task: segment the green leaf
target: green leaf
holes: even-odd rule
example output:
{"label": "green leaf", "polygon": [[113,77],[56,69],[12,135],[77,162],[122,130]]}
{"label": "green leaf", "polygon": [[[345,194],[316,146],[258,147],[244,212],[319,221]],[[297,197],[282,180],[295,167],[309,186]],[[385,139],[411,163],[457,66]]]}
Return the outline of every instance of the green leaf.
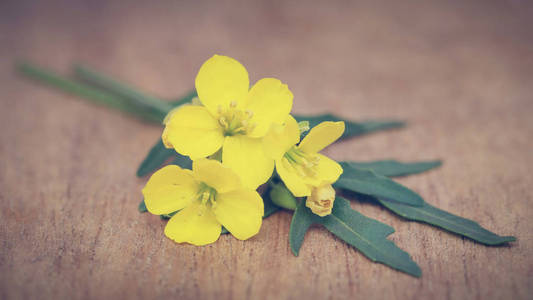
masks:
{"label": "green leaf", "polygon": [[174,149],[166,149],[161,139],[159,139],[157,143],[151,148],[148,154],[139,167],[137,171],[137,176],[140,177],[144,176],[152,172],[158,168],[170,158],[175,155],[178,155]]}
{"label": "green leaf", "polygon": [[149,109],[160,115],[161,121],[172,108],[171,104],[167,102],[145,94],[138,91],[132,87],[117,81],[103,74],[84,66],[76,65],[74,68],[74,72],[77,77],[86,82],[104,90],[135,102],[140,105],[144,105],[148,109]]}
{"label": "green leaf", "polygon": [[322,122],[327,121],[345,121],[345,130],[340,139],[343,139],[366,134],[371,133],[376,131],[405,127],[405,122],[398,121],[394,120],[380,121],[367,121],[358,123],[343,119],[336,116],[332,114],[323,114],[321,115],[306,116],[302,115],[293,115],[295,119],[299,122],[304,121],[308,121],[311,128],[317,125]]}
{"label": "green leaf", "polygon": [[385,238],[389,235],[394,232],[393,228],[376,220],[364,216],[351,208],[349,202],[343,198],[337,197],[334,203],[333,211],[331,215],[324,217],[321,223],[331,232],[344,241],[356,248],[373,261],[382,263],[393,268],[416,277],[421,277],[421,271],[417,264],[411,259],[408,253],[400,249],[391,241]]}
{"label": "green leaf", "polygon": [[343,173],[334,185],[336,187],[363,194],[382,198],[410,205],[417,206],[422,205],[424,201],[418,194],[404,186],[399,184],[384,176],[377,174],[371,170],[360,169],[352,167],[346,163],[342,163]]}
{"label": "green leaf", "polygon": [[184,96],[177,100],[173,101],[170,102],[170,103],[172,107],[176,107],[184,104],[189,103],[193,100],[192,99],[198,96],[196,90],[192,90]]}
{"label": "green leaf", "polygon": [[393,202],[378,198],[377,200],[383,205],[395,213],[407,219],[417,221],[424,222],[441,228],[456,234],[466,237],[483,244],[490,245],[499,245],[517,240],[512,236],[500,236],[483,228],[477,223],[471,220],[460,217],[439,209],[426,203],[419,207],[415,207]]}
{"label": "green leaf", "polygon": [[173,160],[171,164],[177,165],[184,169],[192,169],[192,161],[189,157],[181,155],[175,152],[174,156],[176,156],[177,157]]}
{"label": "green leaf", "polygon": [[367,169],[371,170],[380,175],[390,177],[394,177],[403,176],[425,172],[425,171],[441,166],[442,162],[439,160],[429,161],[415,162],[405,163],[394,160],[380,160],[382,161],[362,162],[341,162],[341,165],[347,165],[354,168],[361,169]]}
{"label": "green leaf", "polygon": [[139,203],[138,208],[139,212],[142,213],[148,212],[147,208],[145,204],[144,199]]}
{"label": "green leaf", "polygon": [[159,215],[161,216],[159,217],[163,220],[167,220],[169,219],[177,213],[179,212],[179,210],[168,214]]}
{"label": "green leaf", "polygon": [[87,100],[100,104],[125,112],[145,121],[148,121],[160,123],[161,119],[159,115],[147,110],[144,106],[140,106],[132,103],[126,99],[104,91],[97,89],[85,84],[60,76],[57,74],[48,70],[40,68],[28,63],[20,63],[16,65],[17,71],[21,74],[38,82],[53,87],[57,88],[65,92],[79,96]]}
{"label": "green leaf", "polygon": [[372,261],[382,263],[388,266],[416,277],[421,276],[421,271],[417,264],[411,260],[409,254],[400,249],[391,241],[385,238],[389,235],[394,232],[393,228],[376,220],[364,216],[351,208],[349,202],[343,198],[337,197],[334,203],[332,214],[322,218],[315,215],[305,206],[305,202],[301,201],[296,209],[292,219],[289,237],[291,249],[296,256],[298,254],[306,232],[312,224],[320,224],[342,240],[356,248]]}
{"label": "green leaf", "polygon": [[295,210],[291,221],[289,235],[289,242],[291,250],[295,256],[299,256],[299,251],[303,242],[306,233],[311,225],[318,223],[321,223],[320,217],[311,212],[312,211],[305,206],[305,200],[301,200]]}

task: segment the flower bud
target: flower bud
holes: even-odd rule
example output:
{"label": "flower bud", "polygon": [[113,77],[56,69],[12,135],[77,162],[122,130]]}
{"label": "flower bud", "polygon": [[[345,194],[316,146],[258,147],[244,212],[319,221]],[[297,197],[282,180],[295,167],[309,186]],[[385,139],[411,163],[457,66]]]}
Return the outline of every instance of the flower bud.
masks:
{"label": "flower bud", "polygon": [[320,186],[313,189],[311,196],[308,196],[306,200],[306,206],[311,209],[312,212],[319,216],[323,217],[332,213],[333,203],[335,199],[335,191],[331,185],[327,183],[327,185]]}
{"label": "flower bud", "polygon": [[273,203],[283,208],[291,210],[295,210],[297,205],[297,201],[290,191],[286,188],[284,184],[280,183],[273,185],[270,191],[270,197]]}

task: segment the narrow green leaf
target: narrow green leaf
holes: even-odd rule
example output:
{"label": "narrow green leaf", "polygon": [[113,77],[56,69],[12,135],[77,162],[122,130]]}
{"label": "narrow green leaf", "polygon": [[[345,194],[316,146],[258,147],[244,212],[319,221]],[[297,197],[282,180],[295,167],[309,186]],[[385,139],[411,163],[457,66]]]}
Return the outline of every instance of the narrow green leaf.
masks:
{"label": "narrow green leaf", "polygon": [[404,186],[399,184],[384,176],[376,174],[374,171],[355,168],[345,163],[342,163],[343,173],[334,185],[336,187],[359,193],[378,197],[410,205],[417,206],[422,205],[424,201],[418,194]]}
{"label": "narrow green leaf", "polygon": [[172,107],[176,107],[184,104],[189,103],[193,100],[192,99],[198,96],[196,90],[192,90],[184,96],[177,100],[173,101],[170,102],[170,103]]}
{"label": "narrow green leaf", "polygon": [[512,236],[500,236],[483,228],[477,223],[471,220],[460,217],[439,209],[426,203],[419,207],[415,207],[393,202],[378,198],[377,200],[383,205],[395,213],[407,219],[426,223],[446,230],[459,235],[464,236],[480,243],[488,245],[499,245],[517,240]]}
{"label": "narrow green leaf", "polygon": [[139,167],[137,171],[137,176],[140,177],[144,176],[150,173],[158,168],[171,157],[177,154],[174,149],[166,149],[161,139],[159,139],[157,143],[151,148],[148,154]]}
{"label": "narrow green leaf", "polygon": [[408,253],[400,249],[391,241],[385,238],[389,235],[394,232],[393,228],[376,220],[364,216],[351,208],[349,202],[343,198],[337,197],[334,203],[332,214],[323,218],[321,222],[328,230],[347,243],[356,248],[373,261],[382,263],[393,268],[416,277],[421,277],[421,271],[417,264],[411,259]]}
{"label": "narrow green leaf", "polygon": [[295,256],[299,256],[299,251],[303,242],[306,233],[311,225],[321,222],[318,216],[311,212],[312,211],[305,206],[305,202],[303,199],[298,205],[295,210],[291,221],[289,235],[289,243],[291,250]]}
{"label": "narrow green leaf", "polygon": [[172,164],[177,165],[184,169],[192,169],[192,161],[189,157],[181,155],[175,152],[173,155],[176,157],[172,162]]}
{"label": "narrow green leaf", "polygon": [[341,165],[347,165],[354,168],[361,169],[369,169],[380,175],[390,177],[394,177],[403,176],[425,172],[425,171],[441,166],[442,162],[439,160],[430,161],[414,162],[407,163],[401,162],[394,160],[380,160],[382,161],[362,162],[341,162]]}
{"label": "narrow green leaf", "polygon": [[138,208],[138,209],[140,213],[144,213],[148,211],[144,201],[144,199],[139,203]]}
{"label": "narrow green leaf", "polygon": [[81,79],[97,87],[130,100],[135,101],[139,104],[144,105],[148,108],[152,109],[160,115],[162,120],[172,108],[171,104],[151,96],[145,94],[138,91],[132,87],[117,81],[107,76],[85,66],[77,65],[74,68],[75,75]]}
{"label": "narrow green leaf", "polygon": [[159,217],[163,220],[167,220],[169,219],[177,213],[180,211],[176,211],[168,214],[159,215],[161,216]]}
{"label": "narrow green leaf", "polygon": [[301,201],[297,207],[292,218],[289,236],[289,241],[291,249],[295,256],[297,257],[306,233],[310,226],[314,224],[320,224],[342,240],[359,250],[367,257],[373,261],[382,263],[396,269],[416,277],[421,276],[421,271],[417,264],[412,260],[408,254],[399,248],[391,241],[385,238],[389,235],[394,232],[393,228],[376,220],[364,216],[351,208],[349,202],[343,198],[337,197],[334,203],[332,214],[325,217],[320,217],[312,213],[305,205],[305,201]]}
{"label": "narrow green leaf", "polygon": [[366,134],[371,133],[376,131],[405,127],[405,122],[393,120],[381,121],[366,121],[357,123],[347,120],[340,118],[332,114],[323,114],[321,115],[306,116],[302,115],[293,115],[298,122],[303,121],[308,121],[311,128],[317,125],[322,122],[327,121],[345,121],[345,130],[340,139],[343,139]]}
{"label": "narrow green leaf", "polygon": [[57,88],[65,92],[79,96],[85,99],[96,103],[105,105],[118,110],[128,113],[142,120],[160,123],[161,119],[159,115],[153,113],[140,106],[131,104],[127,99],[122,98],[104,91],[99,90],[85,84],[68,79],[48,70],[40,68],[28,63],[21,63],[16,65],[16,69],[23,75],[49,86]]}

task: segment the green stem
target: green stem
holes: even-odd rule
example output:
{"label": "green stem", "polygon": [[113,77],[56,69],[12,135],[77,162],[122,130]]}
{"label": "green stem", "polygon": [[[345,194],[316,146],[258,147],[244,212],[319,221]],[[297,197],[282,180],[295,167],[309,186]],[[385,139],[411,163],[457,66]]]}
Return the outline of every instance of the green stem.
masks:
{"label": "green stem", "polygon": [[32,65],[28,63],[19,63],[15,67],[21,74],[45,84],[58,88],[66,92],[80,96],[96,103],[103,104],[122,111],[135,115],[135,116],[144,120],[160,123],[163,120],[161,116],[147,111],[138,105],[132,105],[131,102],[103,91],[98,90],[86,85],[60,76],[52,72]]}
{"label": "green stem", "polygon": [[75,75],[81,79],[91,84],[104,89],[127,99],[130,99],[142,105],[145,105],[154,109],[159,113],[166,115],[173,107],[171,104],[156,98],[144,94],[136,90],[109,77],[81,65],[76,65],[74,69]]}

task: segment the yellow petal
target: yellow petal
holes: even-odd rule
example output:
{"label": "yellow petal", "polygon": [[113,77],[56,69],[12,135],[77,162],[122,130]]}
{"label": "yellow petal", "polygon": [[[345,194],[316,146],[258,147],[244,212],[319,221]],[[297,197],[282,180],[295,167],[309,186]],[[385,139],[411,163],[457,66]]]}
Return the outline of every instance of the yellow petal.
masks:
{"label": "yellow petal", "polygon": [[342,166],[335,161],[321,154],[317,154],[320,160],[319,160],[318,164],[315,168],[316,173],[318,178],[320,178],[321,182],[331,184],[337,181],[339,177],[343,172]]}
{"label": "yellow petal", "polygon": [[287,187],[292,193],[296,197],[300,197],[307,196],[311,195],[311,189],[305,181],[289,163],[285,157],[280,159],[276,160],[276,171]]}
{"label": "yellow petal", "polygon": [[298,147],[305,152],[310,153],[315,153],[320,151],[338,139],[343,134],[345,127],[344,122],[327,122],[323,122],[312,128],[307,135],[302,141]]}
{"label": "yellow petal", "polygon": [[287,85],[274,78],[265,78],[260,80],[251,88],[246,101],[246,109],[251,111],[253,114],[250,122],[255,125],[254,130],[248,135],[254,137],[261,137],[265,135],[270,128],[271,124],[282,124],[286,119],[291,110],[293,102],[293,93],[288,89]]}
{"label": "yellow petal", "polygon": [[189,156],[193,159],[205,157],[215,153],[222,146],[224,138],[222,128],[217,121],[208,111],[206,108],[199,106],[192,106],[188,105],[182,107],[172,114],[166,125],[162,138],[165,145],[174,147],[177,152],[183,155]]}
{"label": "yellow petal", "polygon": [[266,156],[263,147],[261,139],[253,138],[241,135],[231,136],[226,137],[223,148],[222,157],[222,162],[233,170],[239,175],[244,186],[254,190],[260,185],[266,182],[272,174],[274,167],[274,160]]}
{"label": "yellow petal", "polygon": [[221,225],[216,219],[216,217],[211,209],[197,201],[195,201],[172,217],[168,222],[165,228],[164,232],[167,237],[179,243],[185,242],[199,246],[209,244],[215,242],[219,237],[221,233]]}
{"label": "yellow petal", "polygon": [[199,99],[207,108],[211,113],[216,114],[218,110],[219,105],[223,108],[228,107],[232,101],[236,102],[238,107],[242,106],[249,89],[249,82],[248,73],[244,66],[234,59],[226,56],[214,55],[202,65],[196,77],[195,84]]}
{"label": "yellow petal", "polygon": [[272,158],[276,160],[281,158],[291,147],[295,145],[299,142],[300,134],[299,127],[297,122],[290,114],[283,125],[273,124],[268,132],[263,139],[263,146],[267,155]]}
{"label": "yellow petal", "polygon": [[193,171],[195,178],[199,181],[203,182],[209,186],[215,189],[217,192],[222,193],[231,191],[241,187],[241,182],[239,176],[232,170],[228,167],[215,160],[207,159],[201,159],[193,161]]}
{"label": "yellow petal", "polygon": [[198,184],[194,178],[190,170],[182,169],[178,166],[174,165],[168,165],[159,170],[152,175],[142,191],[144,197],[144,201],[149,212],[159,215],[171,213],[181,209],[189,204],[193,200],[198,188]]}
{"label": "yellow petal", "polygon": [[213,209],[217,219],[232,235],[241,240],[245,240],[253,236],[258,233],[261,226],[264,209],[262,199],[256,191],[248,190],[237,190],[227,193],[217,194],[216,203]]}

